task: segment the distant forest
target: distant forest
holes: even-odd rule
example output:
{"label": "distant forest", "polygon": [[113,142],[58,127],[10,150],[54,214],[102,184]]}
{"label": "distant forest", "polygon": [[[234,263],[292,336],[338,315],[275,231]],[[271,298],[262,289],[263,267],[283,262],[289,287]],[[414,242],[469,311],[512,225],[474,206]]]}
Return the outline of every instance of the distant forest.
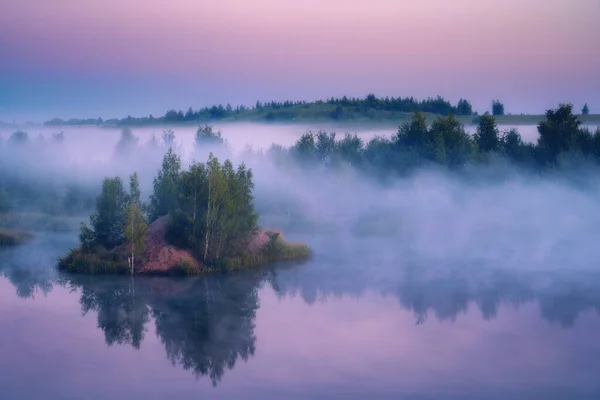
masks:
{"label": "distant forest", "polygon": [[[365,98],[349,98],[345,96],[340,98],[332,98],[310,102],[303,101],[265,102],[257,101],[253,108],[242,105],[234,107],[230,104],[224,105],[220,104],[195,110],[190,107],[187,111],[179,110],[168,110],[163,117],[131,117],[105,120],[98,118],[65,120],[58,118],[45,122],[46,126],[86,125],[97,126],[142,126],[166,124],[190,124],[215,121],[233,121],[237,120],[270,122],[277,121],[320,120],[342,121],[347,120],[370,120],[403,119],[408,118],[412,112],[418,111],[424,113],[446,116],[450,115],[465,116],[478,115],[473,110],[471,103],[467,100],[461,98],[455,106],[440,96],[421,100],[410,97],[389,97],[381,98],[369,93]],[[493,101],[492,110],[494,115],[504,115],[504,105],[497,100]]]}

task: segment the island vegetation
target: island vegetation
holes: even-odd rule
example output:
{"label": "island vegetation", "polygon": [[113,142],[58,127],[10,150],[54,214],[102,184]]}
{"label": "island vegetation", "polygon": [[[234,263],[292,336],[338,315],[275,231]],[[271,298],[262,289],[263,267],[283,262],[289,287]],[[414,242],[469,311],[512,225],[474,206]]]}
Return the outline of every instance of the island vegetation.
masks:
{"label": "island vegetation", "polygon": [[120,177],[104,178],[101,192],[96,201],[96,210],[90,217],[90,225],[83,223],[80,230],[80,247],[59,259],[58,267],[64,271],[95,274],[109,273],[152,274],[191,274],[253,267],[276,261],[305,259],[311,255],[307,246],[285,242],[280,232],[258,228],[253,201],[253,172],[243,164],[235,168],[229,159],[222,163],[211,154],[206,163],[192,163],[188,170],[181,170],[180,158],[170,147],[163,160],[162,166],[154,180],[154,190],[147,205],[141,202],[138,176],[134,173],[130,178],[128,193]]}
{"label": "island vegetation", "polygon": [[11,246],[16,245],[23,244],[29,241],[33,236],[29,233],[24,231],[8,229],[0,227],[0,247],[7,246]]}

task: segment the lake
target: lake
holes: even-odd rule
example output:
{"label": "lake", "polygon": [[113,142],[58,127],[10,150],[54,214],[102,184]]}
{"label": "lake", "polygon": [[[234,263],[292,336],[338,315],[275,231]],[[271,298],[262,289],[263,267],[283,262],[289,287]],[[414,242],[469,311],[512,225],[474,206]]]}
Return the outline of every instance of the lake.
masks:
{"label": "lake", "polygon": [[276,399],[286,398],[377,399],[418,398],[485,399],[597,399],[600,394],[600,269],[595,266],[588,268],[511,268],[471,262],[431,262],[416,254],[408,257],[400,245],[395,252],[378,253],[376,245],[392,248],[393,242],[357,235],[320,235],[310,238],[298,233],[291,237],[308,242],[316,252],[313,260],[299,265],[289,264],[235,274],[176,279],[167,278],[63,276],[54,269],[55,258],[76,244],[76,234],[38,234],[35,241],[22,247],[0,250],[0,392],[5,399],[162,399],[233,398]]}
{"label": "lake", "polygon": [[[256,159],[249,164],[255,173],[255,203],[263,226],[283,229],[287,239],[308,244],[315,252],[311,261],[237,273],[185,278],[67,276],[56,272],[56,259],[77,245],[77,233],[35,233],[35,240],[23,246],[0,251],[0,399],[195,399],[199,398],[298,399],[596,399],[600,398],[600,245],[600,182],[593,176],[570,182],[509,174],[501,180],[468,182],[438,171],[427,171],[381,185],[362,175],[345,170],[324,174],[282,168]],[[65,128],[64,147],[48,147],[33,157],[15,152],[0,154],[24,177],[30,175],[47,184],[73,178],[97,191],[104,176],[139,172],[143,196],[147,198],[165,149],[135,153],[124,161],[112,157],[121,131],[95,128]],[[217,126],[238,154],[247,144],[263,149],[273,143],[291,145],[310,126],[233,124]],[[179,151],[192,159],[194,127],[174,128]],[[392,134],[396,128],[334,129],[359,133],[363,138]],[[133,129],[143,145],[163,129]],[[535,126],[521,127],[525,139],[534,141]],[[46,139],[57,129],[41,128]]]}

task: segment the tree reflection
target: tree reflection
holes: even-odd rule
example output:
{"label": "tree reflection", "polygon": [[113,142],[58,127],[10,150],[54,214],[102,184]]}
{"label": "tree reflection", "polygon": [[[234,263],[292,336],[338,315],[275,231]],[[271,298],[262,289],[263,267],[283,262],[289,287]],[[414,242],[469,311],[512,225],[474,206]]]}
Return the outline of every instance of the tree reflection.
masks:
{"label": "tree reflection", "polygon": [[254,354],[256,338],[254,332],[255,313],[258,308],[258,289],[263,276],[260,272],[231,274],[182,279],[130,277],[92,277],[70,276],[62,282],[65,286],[81,291],[80,303],[84,314],[93,311],[97,312],[98,327],[103,330],[107,344],[127,344],[139,349],[151,319],[154,321],[156,333],[165,348],[167,357],[172,363],[192,372],[198,377],[209,376],[214,386],[221,380],[226,370],[232,369],[240,358],[245,361]]}
{"label": "tree reflection", "polygon": [[16,289],[17,296],[21,298],[32,298],[39,293],[45,296],[51,291],[57,276],[54,266],[56,258],[63,252],[64,248],[76,243],[70,236],[62,233],[50,233],[38,232],[32,242],[12,248],[0,248],[0,275],[6,278]]}
{"label": "tree reflection", "polygon": [[475,305],[486,321],[495,318],[501,306],[519,307],[526,303],[535,302],[539,304],[541,316],[550,323],[557,323],[565,328],[573,326],[579,314],[594,309],[600,316],[600,270],[572,271],[566,268],[559,271],[536,271],[524,269],[495,268],[482,265],[467,266],[413,265],[409,267],[398,267],[391,276],[375,281],[366,275],[351,274],[335,277],[324,268],[320,271],[313,264],[312,271],[303,272],[295,268],[274,271],[268,282],[281,297],[300,295],[306,303],[313,304],[315,299],[344,296],[361,296],[368,290],[384,295],[393,295],[398,299],[401,307],[414,313],[416,325],[424,324],[431,314],[438,320],[454,322],[461,314],[466,314],[471,305]]}

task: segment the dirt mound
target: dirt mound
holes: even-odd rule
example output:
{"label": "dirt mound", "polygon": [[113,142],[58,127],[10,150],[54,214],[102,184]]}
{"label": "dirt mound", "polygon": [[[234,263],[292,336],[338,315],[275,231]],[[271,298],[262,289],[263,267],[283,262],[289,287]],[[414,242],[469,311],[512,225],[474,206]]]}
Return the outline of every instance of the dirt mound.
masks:
{"label": "dirt mound", "polygon": [[[196,268],[202,268],[201,263],[196,260],[189,251],[181,249],[171,245],[166,242],[165,236],[169,221],[169,217],[165,216],[158,219],[149,225],[147,235],[145,240],[146,248],[142,265],[137,268],[137,272],[142,274],[165,273],[178,264],[185,263]],[[256,254],[268,244],[270,239],[268,233],[278,233],[282,236],[282,232],[277,230],[260,228],[248,244],[248,253]]]}
{"label": "dirt mound", "polygon": [[146,247],[143,265],[139,266],[138,273],[163,273],[174,267],[174,266],[183,262],[195,267],[200,268],[200,263],[193,257],[189,251],[180,249],[167,243],[165,239],[165,235],[169,220],[169,216],[165,216],[158,219],[149,225],[148,232],[145,241]]}
{"label": "dirt mound", "polygon": [[268,244],[270,239],[269,234],[272,233],[278,233],[283,239],[283,235],[281,231],[277,230],[260,228],[249,243],[247,248],[249,253],[254,254],[258,253],[262,249]]}

